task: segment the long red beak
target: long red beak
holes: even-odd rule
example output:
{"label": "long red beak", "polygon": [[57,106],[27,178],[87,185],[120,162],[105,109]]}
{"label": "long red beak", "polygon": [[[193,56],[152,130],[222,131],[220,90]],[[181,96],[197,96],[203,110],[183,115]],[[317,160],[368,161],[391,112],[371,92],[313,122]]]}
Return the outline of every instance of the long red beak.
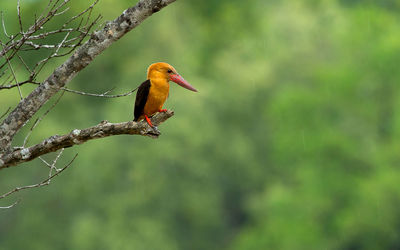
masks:
{"label": "long red beak", "polygon": [[195,92],[198,92],[195,88],[188,83],[183,77],[178,74],[171,74],[170,76],[170,80],[187,89]]}

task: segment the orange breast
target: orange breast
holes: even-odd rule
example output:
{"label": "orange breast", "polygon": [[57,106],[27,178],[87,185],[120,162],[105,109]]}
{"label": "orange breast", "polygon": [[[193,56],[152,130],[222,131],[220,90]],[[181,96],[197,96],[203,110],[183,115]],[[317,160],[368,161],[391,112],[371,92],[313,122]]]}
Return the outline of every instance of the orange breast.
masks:
{"label": "orange breast", "polygon": [[168,97],[169,91],[169,84],[167,80],[163,79],[150,79],[151,85],[149,90],[149,94],[144,109],[144,114],[148,116],[152,115],[160,110]]}

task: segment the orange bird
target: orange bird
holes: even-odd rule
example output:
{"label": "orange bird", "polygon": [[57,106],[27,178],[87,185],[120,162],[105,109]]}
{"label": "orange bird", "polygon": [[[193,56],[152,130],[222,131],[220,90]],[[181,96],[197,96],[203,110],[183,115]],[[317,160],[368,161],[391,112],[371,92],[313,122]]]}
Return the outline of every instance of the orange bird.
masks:
{"label": "orange bird", "polygon": [[139,121],[145,119],[150,126],[153,127],[149,117],[157,112],[164,112],[167,110],[161,108],[169,95],[169,81],[172,81],[187,89],[196,92],[198,91],[192,86],[181,76],[177,72],[172,66],[166,63],[162,62],[158,62],[150,65],[147,70],[147,80],[140,85],[138,89],[135,102],[134,115],[134,121]]}

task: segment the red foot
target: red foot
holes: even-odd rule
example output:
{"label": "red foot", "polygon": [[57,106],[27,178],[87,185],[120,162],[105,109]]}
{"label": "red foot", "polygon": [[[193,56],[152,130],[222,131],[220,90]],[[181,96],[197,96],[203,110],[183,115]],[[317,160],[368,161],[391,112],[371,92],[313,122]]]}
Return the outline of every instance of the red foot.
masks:
{"label": "red foot", "polygon": [[148,124],[152,127],[154,127],[152,123],[151,124],[151,120],[147,117],[149,116],[145,115],[145,118]]}
{"label": "red foot", "polygon": [[166,112],[168,110],[166,109],[160,109],[159,112]]}

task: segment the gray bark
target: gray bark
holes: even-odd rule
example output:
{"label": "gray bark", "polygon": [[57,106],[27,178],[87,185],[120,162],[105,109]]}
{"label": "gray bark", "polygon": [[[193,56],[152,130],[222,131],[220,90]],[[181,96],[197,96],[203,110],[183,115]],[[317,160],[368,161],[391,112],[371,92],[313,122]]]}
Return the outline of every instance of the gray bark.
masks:
{"label": "gray bark", "polygon": [[[60,149],[70,147],[81,144],[89,140],[101,138],[116,135],[127,134],[132,135],[137,134],[156,138],[161,134],[156,127],[151,127],[143,120],[140,122],[131,121],[119,123],[109,123],[108,121],[104,121],[95,126],[84,129],[74,129],[69,134],[52,136],[33,146],[26,148],[15,149],[14,151],[4,155],[0,158],[0,170],[8,167],[17,165],[23,162],[30,161],[44,154],[56,151]],[[151,121],[154,126],[157,126],[175,114],[172,110],[164,112],[158,113],[151,118]]]}
{"label": "gray bark", "polygon": [[[116,19],[107,23],[101,30],[94,32],[89,40],[74,52],[72,56],[64,63],[60,66],[42,83],[24,99],[17,106],[4,120],[0,125],[0,166],[5,164],[4,159],[13,155],[18,156],[18,152],[12,150],[11,145],[13,138],[23,125],[27,123],[38,110],[53,96],[63,87],[80,71],[93,61],[93,59],[107,48],[114,42],[119,39],[128,32],[137,26],[149,16],[176,0],[140,0],[135,6],[126,10]],[[16,163],[21,162],[16,159]]]}

